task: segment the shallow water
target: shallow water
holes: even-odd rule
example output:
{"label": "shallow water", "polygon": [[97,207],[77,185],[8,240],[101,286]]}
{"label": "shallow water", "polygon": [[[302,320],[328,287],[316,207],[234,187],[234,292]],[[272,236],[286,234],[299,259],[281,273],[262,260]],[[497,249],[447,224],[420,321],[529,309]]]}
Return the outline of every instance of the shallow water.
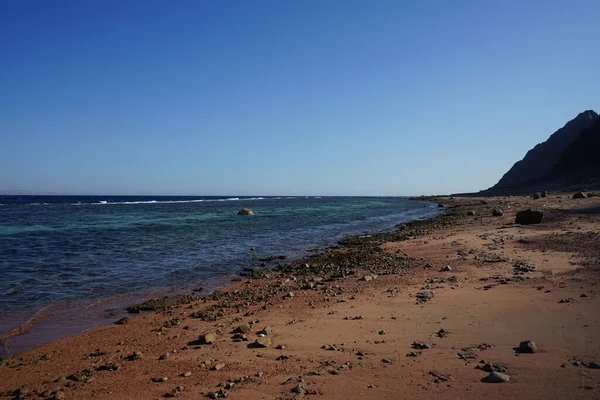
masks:
{"label": "shallow water", "polygon": [[[432,215],[438,211],[434,204],[417,202],[398,197],[188,197],[72,196],[0,196],[0,337],[17,320],[14,316],[22,312],[23,318],[39,309],[62,302],[89,301],[135,292],[175,289],[261,264],[255,258],[282,254],[292,258],[301,256],[311,249],[332,244],[344,236],[387,230],[402,222]],[[239,208],[251,208],[256,214],[249,217],[236,215]]]}

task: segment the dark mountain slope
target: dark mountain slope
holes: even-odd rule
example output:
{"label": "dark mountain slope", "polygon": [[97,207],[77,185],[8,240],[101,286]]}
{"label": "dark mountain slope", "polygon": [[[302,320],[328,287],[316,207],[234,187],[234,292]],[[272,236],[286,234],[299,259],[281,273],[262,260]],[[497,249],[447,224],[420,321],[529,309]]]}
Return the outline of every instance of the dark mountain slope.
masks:
{"label": "dark mountain slope", "polygon": [[565,183],[584,183],[591,180],[600,179],[600,118],[596,118],[596,120],[589,128],[585,130],[567,147],[550,173],[544,180],[553,181],[560,179],[565,181]]}
{"label": "dark mountain slope", "polygon": [[522,187],[530,183],[538,182],[549,175],[567,147],[577,139],[580,133],[590,127],[598,118],[598,114],[592,110],[588,110],[583,112],[549,137],[546,141],[535,146],[533,149],[529,150],[523,159],[514,164],[512,168],[502,177],[498,183],[488,190],[498,190],[516,188]]}

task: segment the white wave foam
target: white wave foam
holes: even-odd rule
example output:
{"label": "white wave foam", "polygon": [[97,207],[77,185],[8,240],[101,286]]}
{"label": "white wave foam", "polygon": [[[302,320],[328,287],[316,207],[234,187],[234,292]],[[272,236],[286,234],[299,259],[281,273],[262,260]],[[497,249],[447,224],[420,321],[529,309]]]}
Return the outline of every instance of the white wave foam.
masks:
{"label": "white wave foam", "polygon": [[245,198],[231,197],[233,198],[215,199],[206,199],[184,200],[169,200],[159,201],[155,200],[147,201],[116,201],[112,202],[110,201],[102,200],[97,203],[84,203],[80,202],[76,203],[70,203],[70,205],[128,205],[151,204],[175,204],[186,203],[209,202],[239,201],[243,201],[284,199],[292,199],[295,197],[275,197],[271,198],[257,197]]}

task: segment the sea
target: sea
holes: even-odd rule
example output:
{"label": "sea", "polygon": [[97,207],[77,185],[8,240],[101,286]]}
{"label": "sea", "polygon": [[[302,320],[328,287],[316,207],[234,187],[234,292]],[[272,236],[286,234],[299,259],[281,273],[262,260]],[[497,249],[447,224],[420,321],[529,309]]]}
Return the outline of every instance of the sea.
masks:
{"label": "sea", "polygon": [[[213,288],[224,285],[245,269],[263,265],[263,259],[277,257],[278,262],[286,262],[331,245],[348,236],[369,234],[392,229],[400,223],[435,215],[438,211],[436,204],[410,200],[404,197],[206,196],[0,196],[0,339],[4,354],[15,353],[49,340],[75,333],[109,321],[120,315],[127,304],[145,297],[198,287]],[[253,209],[254,216],[236,215],[241,208]]]}

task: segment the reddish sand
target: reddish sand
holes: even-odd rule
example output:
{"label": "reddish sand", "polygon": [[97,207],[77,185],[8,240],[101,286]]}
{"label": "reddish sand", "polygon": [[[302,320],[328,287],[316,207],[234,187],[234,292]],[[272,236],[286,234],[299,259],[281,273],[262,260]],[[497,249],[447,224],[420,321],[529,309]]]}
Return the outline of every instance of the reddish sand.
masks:
{"label": "reddish sand", "polygon": [[[146,313],[124,325],[105,326],[46,344],[4,361],[0,368],[0,398],[133,399],[157,399],[172,395],[184,399],[198,399],[223,389],[231,399],[274,399],[306,396],[327,399],[523,398],[528,399],[600,398],[600,369],[590,368],[592,362],[600,362],[600,272],[600,197],[573,200],[568,193],[554,194],[536,201],[523,197],[434,199],[450,206],[451,222],[405,240],[383,243],[380,248],[393,257],[423,258],[428,265],[364,281],[358,264],[358,273],[318,284],[311,290],[294,290],[291,299],[278,294],[266,303],[250,299],[211,323],[188,315],[218,301],[196,302],[166,312]],[[299,278],[275,272],[266,279],[246,280],[224,290],[230,292],[275,286],[282,293]],[[513,224],[516,211],[534,206],[545,211],[545,221],[539,225],[520,226]],[[477,368],[486,362],[504,366],[511,380],[504,383],[484,383],[488,373]],[[233,327],[253,321],[248,341],[235,342],[231,339]],[[253,348],[258,331],[267,326],[272,327],[270,348]],[[534,340],[539,350],[532,355],[514,351],[521,341]],[[202,332],[217,332],[217,339],[213,345],[201,345],[196,341]],[[435,297],[417,305],[416,293],[432,289]],[[111,361],[119,365],[116,371],[96,370]],[[170,319],[179,318],[182,323],[169,328],[159,328]],[[413,341],[428,344],[430,348],[419,350],[412,348]],[[121,359],[136,351],[143,353],[139,360]],[[493,207],[502,208],[504,217],[491,217]],[[524,271],[533,266],[532,271],[514,274],[517,261]],[[9,394],[25,385],[26,395]],[[448,332],[447,338],[435,335],[441,328]],[[228,379],[237,382],[226,389]]]}

